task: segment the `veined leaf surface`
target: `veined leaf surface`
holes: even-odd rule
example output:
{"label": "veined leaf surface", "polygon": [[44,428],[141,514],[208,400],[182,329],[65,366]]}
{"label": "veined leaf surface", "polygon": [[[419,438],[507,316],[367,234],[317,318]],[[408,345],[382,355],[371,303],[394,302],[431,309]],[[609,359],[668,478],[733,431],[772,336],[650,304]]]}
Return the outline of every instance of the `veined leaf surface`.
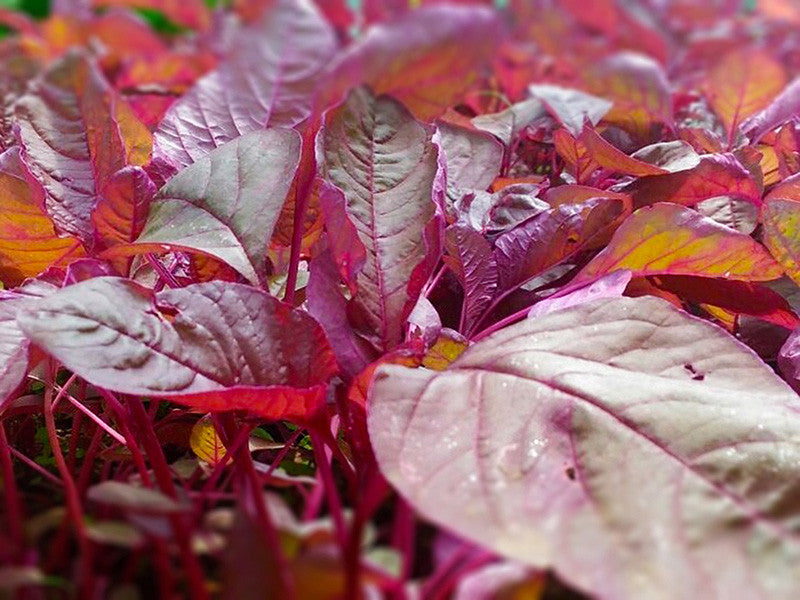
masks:
{"label": "veined leaf surface", "polygon": [[368,428],[381,470],[408,501],[428,519],[501,554],[536,566],[553,568],[563,579],[600,599],[729,598],[793,599],[800,588],[800,535],[796,526],[800,509],[800,403],[796,395],[748,349],[718,327],[692,317],[657,298],[615,298],[586,303],[513,325],[470,347],[443,373],[386,364],[377,370],[368,400]]}
{"label": "veined leaf surface", "polygon": [[477,80],[480,67],[489,60],[495,47],[502,38],[502,26],[495,12],[485,7],[440,5],[420,8],[393,22],[373,26],[352,46],[341,54],[332,68],[330,79],[334,90],[346,91],[348,87],[364,84],[369,85],[376,94],[389,94],[399,100],[419,119],[426,120],[439,116],[460,97]]}
{"label": "veined leaf surface", "polygon": [[215,148],[244,134],[269,127],[293,127],[311,115],[312,102],[321,73],[337,49],[337,43],[332,29],[310,0],[277,0],[258,22],[239,34],[228,59],[204,77],[176,103],[171,106],[155,133],[153,160],[162,175],[168,175],[198,160]]}
{"label": "veined leaf surface", "polygon": [[263,282],[265,275],[267,245],[277,222],[300,158],[301,140],[297,132],[285,129],[269,129],[244,135],[211,152],[173,177],[161,190],[152,204],[146,226],[135,244],[199,251],[224,261],[254,283]]}
{"label": "veined leaf surface", "polygon": [[695,211],[675,204],[657,203],[652,206],[640,209],[633,214],[617,229],[607,247],[592,259],[576,277],[575,282],[589,280],[613,271],[624,269],[630,270],[635,276],[664,274],[715,277],[744,281],[768,281],[780,277],[784,270],[757,241],[746,235],[719,224]]}
{"label": "veined leaf surface", "polygon": [[114,173],[127,165],[143,165],[150,155],[151,134],[133,115],[131,110],[113,91],[96,65],[81,54],[71,53],[50,67],[27,95],[20,99],[16,107],[20,141],[25,161],[34,177],[42,184],[46,193],[45,206],[60,231],[77,237],[86,242],[91,242],[93,233],[91,215],[102,187]]}
{"label": "veined leaf surface", "polygon": [[336,370],[335,361],[322,329],[310,316],[253,287],[226,282],[210,282],[154,293],[130,280],[113,277],[98,277],[69,286],[21,312],[16,320],[30,339],[88,382],[117,392],[170,399],[203,411],[248,410],[268,418],[303,418],[313,414],[323,400],[325,385]]}
{"label": "veined leaf surface", "polygon": [[358,88],[350,93],[345,104],[329,112],[318,138],[318,151],[324,177],[344,194],[346,216],[355,228],[366,255],[363,267],[357,278],[358,292],[353,301],[364,311],[367,323],[385,350],[395,346],[402,340],[403,321],[416,300],[420,282],[414,271],[430,268],[425,238],[435,214],[434,185],[438,167],[436,146],[431,142],[431,131],[412,117],[401,104],[387,96],[374,97],[366,88]]}

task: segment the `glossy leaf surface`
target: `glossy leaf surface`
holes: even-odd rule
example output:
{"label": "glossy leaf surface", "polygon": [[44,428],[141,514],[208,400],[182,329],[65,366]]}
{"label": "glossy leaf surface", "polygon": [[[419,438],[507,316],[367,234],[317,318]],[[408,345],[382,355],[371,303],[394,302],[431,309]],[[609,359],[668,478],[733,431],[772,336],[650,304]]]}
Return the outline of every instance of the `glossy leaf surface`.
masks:
{"label": "glossy leaf surface", "polygon": [[211,152],[174,177],[159,192],[152,204],[146,225],[136,244],[192,250],[208,254],[225,262],[255,284],[264,280],[267,245],[277,222],[300,158],[301,142],[299,134],[287,129],[271,129],[242,136]]}
{"label": "glossy leaf surface", "polygon": [[447,263],[457,276],[463,288],[464,294],[460,330],[471,331],[490,304],[498,287],[497,263],[491,246],[479,232],[463,225],[456,224],[449,227],[446,232]]}
{"label": "glossy leaf surface", "polygon": [[758,205],[761,201],[761,191],[751,172],[732,154],[701,155],[699,164],[693,168],[677,172],[640,178],[626,186],[621,190],[633,196],[636,207],[646,206],[655,202],[670,202],[690,206],[707,199],[722,196],[729,196],[746,200]]}
{"label": "glossy leaf surface", "polygon": [[332,30],[310,0],[278,0],[263,16],[259,22],[239,34],[227,60],[214,71],[205,76],[168,111],[155,133],[154,163],[167,175],[200,159],[215,148],[244,134],[269,127],[292,127],[310,116],[315,91],[323,70],[337,49],[337,44]]}
{"label": "glossy leaf surface", "polygon": [[800,552],[800,537],[792,524],[797,518],[800,430],[797,396],[755,355],[717,327],[686,315],[660,299],[620,298],[587,303],[514,325],[469,348],[444,373],[389,365],[378,368],[368,401],[368,425],[379,463],[386,476],[426,518],[506,556],[555,571],[572,584],[601,598],[663,599],[664,589],[677,596],[722,598],[731,590],[741,597],[793,598],[800,583],[796,562]]}
{"label": "glossy leaf surface", "polygon": [[580,203],[560,205],[504,234],[496,240],[494,246],[498,271],[499,289],[508,290],[520,285],[549,268],[585,249],[595,247],[609,237],[625,214],[625,203],[616,197],[596,197]]}
{"label": "glossy leaf surface", "polygon": [[145,171],[139,167],[125,167],[110,177],[105,185],[90,217],[103,246],[110,246],[132,242],[141,234],[148,216],[150,204],[157,191],[155,186]]}
{"label": "glossy leaf surface", "polygon": [[351,92],[346,103],[327,114],[324,127],[318,139],[319,161],[323,166],[325,179],[343,192],[346,201],[345,210],[365,250],[365,262],[357,279],[358,293],[354,300],[364,311],[366,320],[383,347],[387,349],[399,344],[402,336],[402,324],[416,299],[412,285],[415,271],[425,266],[427,254],[425,232],[434,217],[433,187],[438,167],[436,147],[432,144],[430,131],[410,115],[400,104],[387,96],[375,97],[364,87]]}
{"label": "glossy leaf surface", "polygon": [[800,78],[796,78],[774,99],[771,104],[742,123],[742,128],[750,137],[754,141],[758,141],[767,133],[790,120],[800,110]]}
{"label": "glossy leaf surface", "polygon": [[785,268],[786,274],[796,282],[800,283],[800,200],[788,198],[774,197],[767,200],[762,209],[762,220],[764,228],[764,242],[778,262]]}
{"label": "glossy leaf surface", "polygon": [[786,82],[786,76],[782,65],[765,52],[754,52],[748,49],[735,51],[724,56],[710,73],[706,87],[706,92],[712,107],[730,133],[730,137],[740,123],[754,113],[766,107],[783,88]]}
{"label": "glossy leaf surface", "polygon": [[673,204],[659,203],[636,211],[616,231],[608,246],[592,259],[576,277],[576,281],[586,281],[610,272],[623,269],[629,270],[636,275],[654,275],[665,274],[716,277],[745,281],[767,281],[781,277],[783,270],[760,244],[750,237],[723,226],[693,210]]}
{"label": "glossy leaf surface", "polygon": [[90,243],[93,230],[91,215],[101,189],[115,172],[127,165],[143,165],[150,155],[150,134],[112,90],[96,66],[80,54],[71,54],[49,68],[31,92],[17,102],[16,113],[24,159],[32,173],[46,191],[45,206],[59,230]]}
{"label": "glossy leaf surface", "polygon": [[30,307],[33,303],[57,290],[56,286],[43,281],[32,281],[13,290],[7,290],[0,291],[0,414],[2,414],[6,401],[20,385],[26,376],[29,364],[29,351],[30,343],[28,339],[18,326],[16,318],[20,310]]}
{"label": "glossy leaf surface", "polygon": [[18,316],[18,323],[31,340],[89,382],[118,392],[170,399],[204,411],[244,409],[268,418],[307,417],[319,408],[326,381],[336,372],[335,361],[323,332],[312,318],[253,287],[225,282],[212,282],[155,293],[129,280],[104,276],[72,285],[43,300]]}
{"label": "glossy leaf surface", "polygon": [[485,7],[440,5],[426,7],[413,11],[394,22],[372,26],[358,42],[342,53],[332,68],[331,79],[334,89],[345,91],[351,86],[366,84],[377,94],[389,94],[399,100],[419,119],[426,120],[439,116],[461,96],[477,79],[480,66],[486,63],[495,47],[502,37],[502,27],[497,14]]}

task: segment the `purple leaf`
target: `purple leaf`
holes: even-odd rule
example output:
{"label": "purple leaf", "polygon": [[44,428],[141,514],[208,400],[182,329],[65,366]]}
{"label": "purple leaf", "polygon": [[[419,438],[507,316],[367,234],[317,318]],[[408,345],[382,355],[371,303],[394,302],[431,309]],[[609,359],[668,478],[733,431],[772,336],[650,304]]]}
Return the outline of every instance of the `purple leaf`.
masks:
{"label": "purple leaf", "polygon": [[56,291],[58,287],[42,281],[32,280],[12,290],[0,290],[0,415],[6,402],[19,387],[27,374],[29,358],[29,343],[28,339],[18,326],[16,319],[19,311],[31,306],[40,299]]}
{"label": "purple leaf", "polygon": [[777,361],[780,371],[792,387],[796,390],[800,391],[800,329],[796,329],[788,338],[780,349],[778,354]]}
{"label": "purple leaf", "polygon": [[348,217],[347,206],[347,201],[342,191],[333,185],[323,183],[320,198],[326,228],[329,232],[328,241],[331,252],[343,280],[354,293],[357,289],[357,279],[366,261],[366,248],[359,238],[358,230]]}
{"label": "purple leaf", "polygon": [[648,163],[671,172],[679,172],[696,167],[700,162],[701,158],[689,143],[683,141],[677,140],[673,141],[655,143],[641,148],[631,155],[635,159]]}
{"label": "purple leaf", "polygon": [[409,332],[408,339],[420,338],[429,346],[434,344],[442,329],[441,319],[436,309],[430,301],[424,296],[420,296],[417,301],[408,317]]}
{"label": "purple leaf", "polygon": [[426,518],[493,551],[534,566],[553,569],[564,581],[600,599],[663,599],[665,589],[675,598],[749,598],[794,599],[800,582],[796,568],[800,539],[795,523],[800,515],[800,399],[756,355],[720,328],[692,317],[657,298],[617,298],[590,302],[513,325],[470,347],[443,373],[386,364],[377,369],[368,400],[368,429],[380,467],[391,483]]}
{"label": "purple leaf", "polygon": [[542,186],[537,184],[511,184],[494,193],[482,192],[477,191],[463,196],[455,206],[459,221],[475,230],[485,234],[498,235],[548,210],[550,206],[547,202],[539,198],[538,194],[542,191]]}
{"label": "purple leaf", "polygon": [[227,60],[197,82],[195,86],[169,109],[154,135],[153,161],[156,172],[164,179],[176,171],[193,163],[214,149],[244,134],[270,127],[293,127],[311,115],[313,100],[322,72],[337,50],[335,33],[310,0],[278,0],[263,16],[259,22],[239,33]]}
{"label": "purple leaf", "polygon": [[15,46],[4,45],[3,49],[2,64],[0,71],[0,151],[14,148],[17,142],[13,132],[14,120],[14,106],[18,99],[24,95],[30,82],[36,77],[41,68],[39,59],[29,55],[22,43]]}
{"label": "purple leaf", "polygon": [[31,340],[89,383],[122,393],[167,398],[203,411],[248,410],[267,418],[307,418],[321,407],[326,383],[336,371],[334,358],[321,327],[309,316],[258,289],[245,285],[218,281],[155,293],[129,280],[103,276],[74,284],[38,302],[33,308],[21,311],[16,321]]}
{"label": "purple leaf", "polygon": [[577,90],[546,84],[536,84],[528,86],[529,93],[534,97],[539,99],[554,118],[559,122],[574,136],[579,136],[584,129],[584,125],[587,119],[593,126],[597,124],[612,107],[613,103],[602,98]]}
{"label": "purple leaf", "polygon": [[368,344],[356,334],[347,319],[347,301],[341,292],[337,270],[329,252],[325,252],[313,258],[309,266],[310,274],[306,294],[309,313],[320,323],[330,343],[340,369],[347,378],[352,378],[363,370],[375,357]]}
{"label": "purple leaf", "polygon": [[430,272],[432,260],[425,243],[428,228],[436,218],[436,205],[432,198],[438,166],[436,146],[431,142],[431,131],[412,117],[402,105],[387,96],[375,97],[364,87],[350,92],[346,103],[328,112],[317,140],[318,162],[328,183],[339,188],[345,197],[345,211],[366,251],[364,266],[357,278],[358,291],[353,301],[363,315],[369,329],[376,337],[377,345],[386,350],[398,345],[403,340],[403,323],[415,303],[423,281],[428,278],[419,269]]}
{"label": "purple leaf", "polygon": [[605,121],[617,125],[635,136],[648,141],[652,136],[653,125],[664,124],[671,128],[673,120],[672,86],[661,65],[655,60],[646,55],[626,51],[610,55],[595,63],[589,65],[585,78],[589,92],[613,101],[613,107],[604,117]]}
{"label": "purple leaf", "polygon": [[437,141],[445,158],[447,183],[447,194],[451,205],[467,190],[486,190],[499,175],[504,153],[503,147],[492,135],[442,121],[437,123]]}
{"label": "purple leaf", "polygon": [[206,253],[227,263],[253,283],[262,283],[266,276],[267,245],[279,216],[300,159],[301,139],[297,132],[285,129],[269,129],[242,136],[214,150],[172,178],[153,201],[145,228],[136,243]]}
{"label": "purple leaf", "polygon": [[366,84],[378,95],[389,94],[401,102],[418,118],[424,121],[440,116],[448,107],[457,102],[478,78],[482,67],[490,61],[494,50],[504,36],[502,24],[497,13],[487,7],[435,5],[419,8],[392,22],[374,25],[366,31],[362,37],[341,54],[333,64],[330,74],[331,89],[326,98],[335,102],[351,87]]}
{"label": "purple leaf", "polygon": [[750,138],[752,143],[756,143],[767,133],[797,116],[800,111],[800,78],[796,78],[764,109],[744,121],[741,126],[742,131]]}
{"label": "purple leaf", "polygon": [[150,204],[157,190],[147,173],[141,167],[131,166],[117,171],[106,183],[91,215],[91,219],[96,231],[96,235],[101,245],[105,247],[132,242],[141,234],[147,219]]}
{"label": "purple leaf", "polygon": [[625,202],[618,198],[605,198],[599,197],[575,204],[562,204],[545,212],[498,237],[494,243],[499,280],[499,290],[505,291],[515,288],[582,250],[597,244],[599,240],[608,237],[625,211]]}
{"label": "purple leaf", "polygon": [[619,270],[606,275],[587,285],[582,285],[576,289],[567,288],[537,303],[528,313],[528,318],[538,318],[549,313],[602,298],[614,298],[622,295],[632,278],[632,272],[625,270]]}
{"label": "purple leaf", "polygon": [[471,332],[490,304],[497,289],[497,267],[491,246],[481,234],[466,226],[455,224],[446,229],[446,246],[448,253],[447,262],[458,278],[464,291],[461,322],[459,332]]}
{"label": "purple leaf", "polygon": [[91,215],[101,189],[111,176],[130,162],[137,164],[143,162],[149,152],[150,134],[128,111],[113,91],[97,66],[79,53],[71,53],[52,65],[32,87],[30,92],[17,103],[16,110],[22,155],[32,174],[46,190],[45,207],[59,230],[91,243],[93,235]]}
{"label": "purple leaf", "polygon": [[732,153],[700,155],[700,162],[693,168],[661,175],[640,177],[620,190],[632,196],[636,209],[657,202],[669,202],[690,206],[707,199],[722,196],[728,196],[743,199],[760,206],[761,200],[761,190],[750,172]]}
{"label": "purple leaf", "polygon": [[470,121],[475,127],[492,134],[500,140],[508,147],[523,129],[540,120],[545,120],[549,123],[554,123],[540,99],[533,98],[519,102],[500,112],[478,115]]}

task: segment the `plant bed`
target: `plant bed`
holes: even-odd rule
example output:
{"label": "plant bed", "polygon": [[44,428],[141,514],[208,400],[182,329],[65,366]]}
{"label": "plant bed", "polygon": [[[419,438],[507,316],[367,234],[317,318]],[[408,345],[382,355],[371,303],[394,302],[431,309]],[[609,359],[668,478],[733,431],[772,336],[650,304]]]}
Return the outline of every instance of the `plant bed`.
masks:
{"label": "plant bed", "polygon": [[800,595],[800,232],[800,10],[790,2],[682,1],[445,2],[266,0],[239,2],[100,0],[92,2],[12,3],[0,17],[0,598],[554,599],[794,599]]}

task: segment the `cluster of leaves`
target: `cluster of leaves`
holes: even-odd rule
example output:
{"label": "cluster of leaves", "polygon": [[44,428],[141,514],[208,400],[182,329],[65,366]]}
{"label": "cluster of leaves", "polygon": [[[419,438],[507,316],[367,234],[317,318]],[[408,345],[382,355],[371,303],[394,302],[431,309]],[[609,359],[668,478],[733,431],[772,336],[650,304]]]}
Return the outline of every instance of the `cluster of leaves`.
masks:
{"label": "cluster of leaves", "polygon": [[596,597],[606,599],[693,598],[796,598],[800,592],[800,144],[800,11],[790,0],[770,0],[746,7],[738,0],[535,0],[436,2],[313,0],[242,0],[211,8],[201,0],[62,0],[42,19],[0,9],[0,137],[0,591],[47,598],[55,589],[81,597],[402,598]]}

